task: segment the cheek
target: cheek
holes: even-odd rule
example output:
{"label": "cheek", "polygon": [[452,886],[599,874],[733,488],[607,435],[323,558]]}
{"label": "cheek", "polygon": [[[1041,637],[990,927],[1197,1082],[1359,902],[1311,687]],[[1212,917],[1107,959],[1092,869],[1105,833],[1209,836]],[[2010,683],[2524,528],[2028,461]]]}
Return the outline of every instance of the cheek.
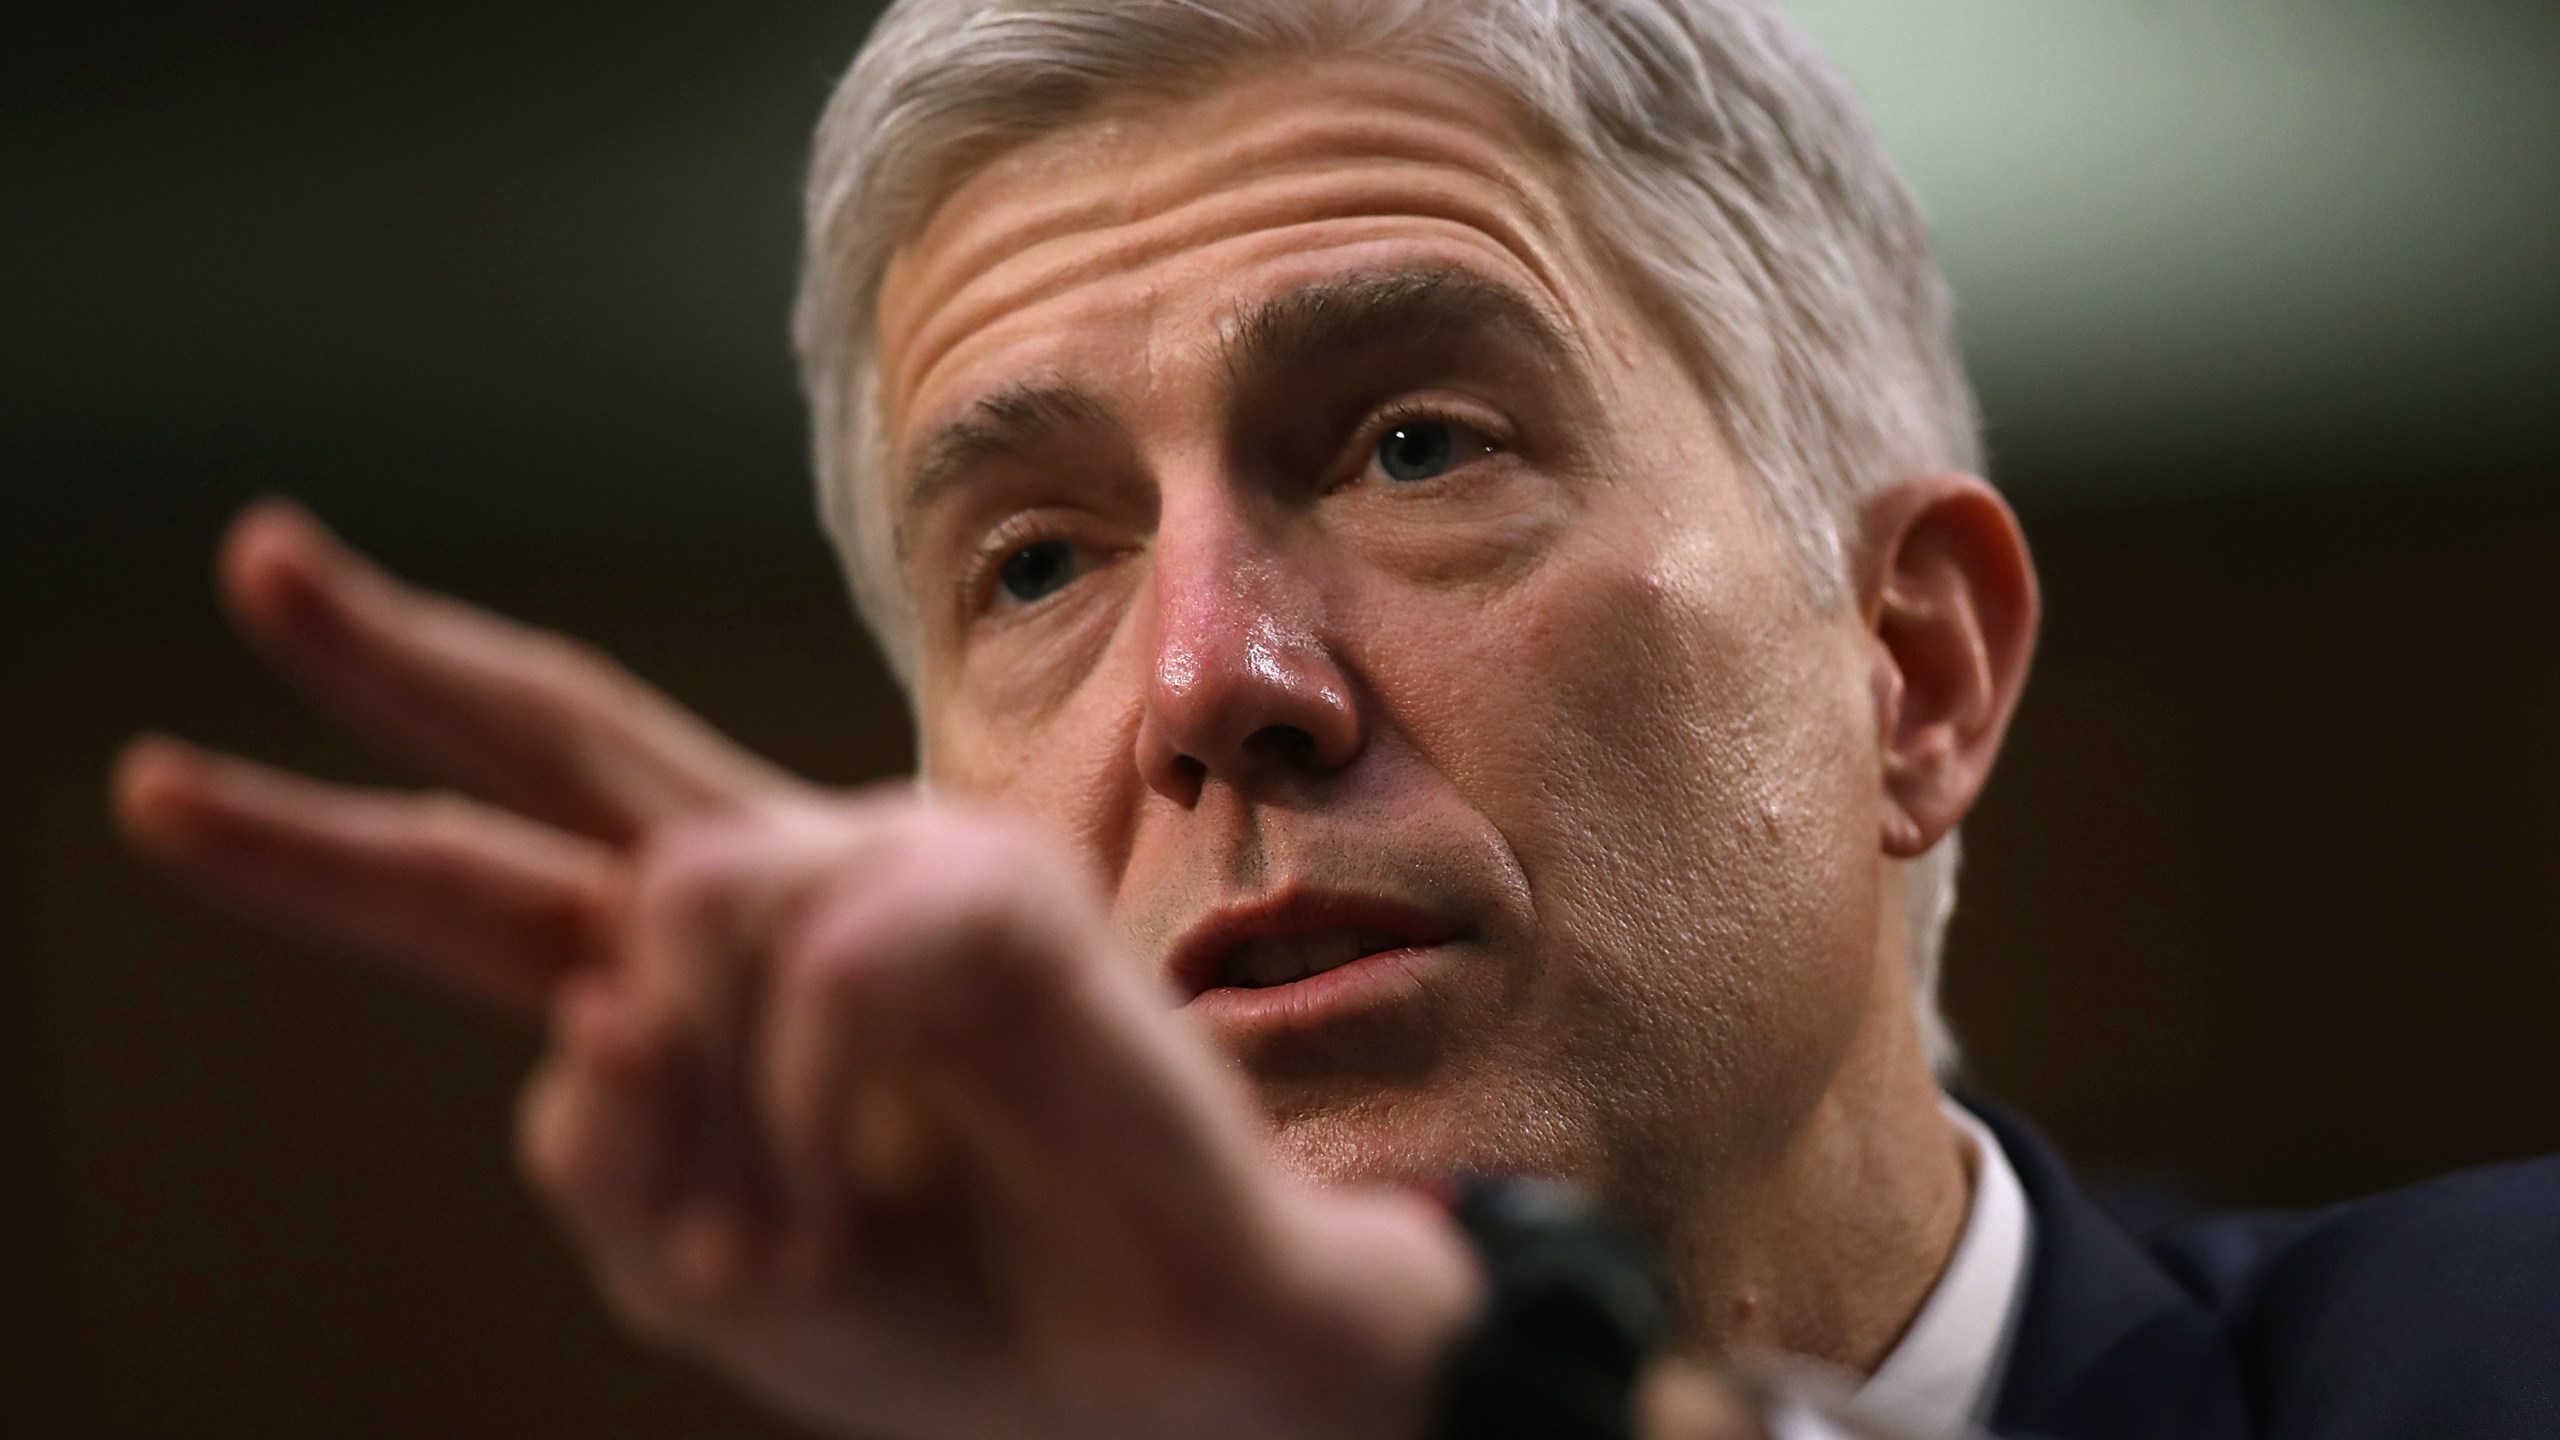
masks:
{"label": "cheek", "polygon": [[[1666,1107],[1745,1098],[1775,1116],[1790,1107],[1766,1087],[1820,1079],[1855,1027],[1874,965],[1873,724],[1839,623],[1807,609],[1788,572],[1713,554],[1666,561],[1662,550],[1586,545],[1556,558],[1516,590],[1465,618],[1408,630],[1399,647],[1413,673],[1389,688],[1415,698],[1399,721],[1512,847],[1534,898],[1546,1020],[1560,1031],[1542,1045],[1590,1075],[1641,1066]],[[1627,1035],[1645,1036],[1646,1053],[1622,1053]]]}
{"label": "cheek", "polygon": [[1137,784],[1134,756],[1140,689],[1129,684],[1087,683],[1074,688],[1027,719],[1008,708],[969,704],[967,697],[927,709],[924,776],[937,792],[1001,807],[1025,818],[1085,865],[1105,894],[1113,893],[1128,858],[1130,801]]}

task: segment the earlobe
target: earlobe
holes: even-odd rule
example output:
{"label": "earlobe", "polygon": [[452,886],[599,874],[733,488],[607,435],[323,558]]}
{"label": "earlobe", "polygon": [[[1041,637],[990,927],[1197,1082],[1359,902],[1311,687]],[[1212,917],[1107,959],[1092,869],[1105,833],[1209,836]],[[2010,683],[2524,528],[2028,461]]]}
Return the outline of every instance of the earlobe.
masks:
{"label": "earlobe", "polygon": [[1875,643],[1873,686],[1883,795],[1878,843],[1885,852],[1903,859],[1924,853],[1963,819],[1988,777],[2024,684],[2040,614],[2034,570],[2015,516],[1985,481],[1950,474],[1907,483],[1876,497],[1862,508],[1858,601]]}

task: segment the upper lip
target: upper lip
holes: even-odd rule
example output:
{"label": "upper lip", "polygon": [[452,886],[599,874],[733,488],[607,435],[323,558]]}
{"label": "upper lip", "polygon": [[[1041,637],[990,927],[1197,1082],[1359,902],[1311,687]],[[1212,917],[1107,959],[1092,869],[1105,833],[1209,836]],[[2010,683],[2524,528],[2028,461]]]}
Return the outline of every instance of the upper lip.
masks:
{"label": "upper lip", "polygon": [[1297,887],[1209,910],[1183,933],[1170,952],[1165,972],[1186,1002],[1216,985],[1223,960],[1248,941],[1259,937],[1298,934],[1339,927],[1373,929],[1394,936],[1405,948],[1441,944],[1454,937],[1460,928],[1422,908],[1388,898]]}

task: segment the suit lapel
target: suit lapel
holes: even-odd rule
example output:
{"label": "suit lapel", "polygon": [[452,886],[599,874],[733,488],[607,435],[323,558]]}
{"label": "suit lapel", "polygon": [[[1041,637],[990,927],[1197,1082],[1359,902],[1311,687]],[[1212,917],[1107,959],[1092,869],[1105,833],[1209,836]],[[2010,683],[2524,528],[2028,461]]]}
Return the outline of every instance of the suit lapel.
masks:
{"label": "suit lapel", "polygon": [[1966,1096],[1962,1102],[1996,1133],[2021,1180],[2035,1221],[2027,1294],[1992,1420],[1995,1431],[2079,1440],[2245,1440],[2250,1430],[2236,1367],[2218,1318],[2082,1193],[2052,1149],[2020,1119],[1987,1102]]}

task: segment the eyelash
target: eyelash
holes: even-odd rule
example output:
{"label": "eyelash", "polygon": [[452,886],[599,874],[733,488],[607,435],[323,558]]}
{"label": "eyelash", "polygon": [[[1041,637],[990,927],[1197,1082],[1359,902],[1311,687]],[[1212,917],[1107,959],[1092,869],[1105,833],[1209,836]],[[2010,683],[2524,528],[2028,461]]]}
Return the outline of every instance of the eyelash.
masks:
{"label": "eyelash", "polygon": [[[1328,488],[1341,489],[1366,477],[1381,444],[1392,430],[1410,424],[1441,424],[1483,440],[1490,452],[1501,453],[1512,448],[1512,439],[1501,426],[1484,417],[1461,413],[1460,407],[1427,401],[1396,401],[1376,411],[1358,433],[1362,436],[1351,456],[1355,467],[1349,477]],[[1452,473],[1464,469],[1484,457],[1474,455],[1453,466]]]}
{"label": "eyelash", "polygon": [[1013,516],[991,531],[976,551],[959,582],[961,598],[968,613],[976,616],[994,609],[994,593],[1003,565],[1015,554],[1030,546],[1052,541],[1074,543],[1066,528],[1033,512]]}

